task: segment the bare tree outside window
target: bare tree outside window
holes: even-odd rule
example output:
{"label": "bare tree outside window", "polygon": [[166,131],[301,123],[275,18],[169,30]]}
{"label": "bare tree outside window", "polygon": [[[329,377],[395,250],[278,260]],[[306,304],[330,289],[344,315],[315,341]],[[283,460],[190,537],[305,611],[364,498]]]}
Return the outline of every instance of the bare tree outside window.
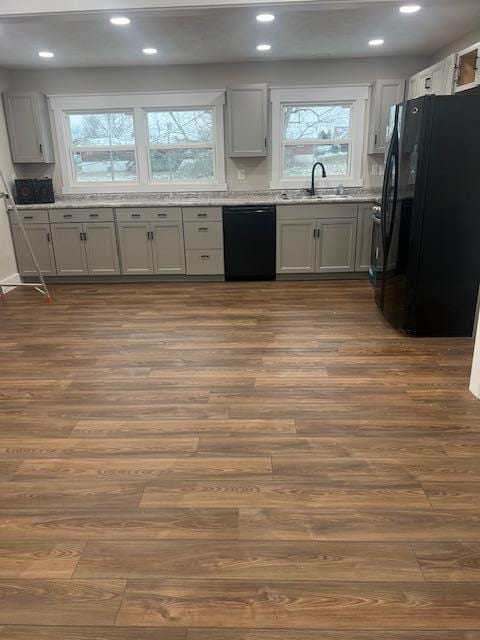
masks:
{"label": "bare tree outside window", "polygon": [[71,138],[71,153],[75,179],[78,182],[131,182],[137,180],[134,126],[132,113],[124,112],[112,113],[81,113],[68,115]]}
{"label": "bare tree outside window", "polygon": [[193,109],[189,110],[160,110],[147,112],[147,122],[151,171],[152,179],[157,182],[172,181],[210,181],[214,179],[214,130],[213,109]]}
{"label": "bare tree outside window", "polygon": [[299,105],[284,105],[283,110],[283,175],[287,177],[302,176],[308,176],[315,161],[321,161],[325,164],[328,176],[348,176],[350,162],[352,105],[332,104],[315,105],[309,104]]}

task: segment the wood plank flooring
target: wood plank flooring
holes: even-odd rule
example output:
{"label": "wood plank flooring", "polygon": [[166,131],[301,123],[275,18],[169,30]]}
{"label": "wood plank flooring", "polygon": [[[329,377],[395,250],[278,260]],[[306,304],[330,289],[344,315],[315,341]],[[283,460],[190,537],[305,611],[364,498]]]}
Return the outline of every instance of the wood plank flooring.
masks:
{"label": "wood plank flooring", "polygon": [[52,286],[54,304],[47,305],[31,291],[13,291],[0,308],[0,640],[480,640],[480,404],[467,390],[473,344],[471,339],[409,339],[392,330],[377,312],[369,285],[363,281],[82,285]]}

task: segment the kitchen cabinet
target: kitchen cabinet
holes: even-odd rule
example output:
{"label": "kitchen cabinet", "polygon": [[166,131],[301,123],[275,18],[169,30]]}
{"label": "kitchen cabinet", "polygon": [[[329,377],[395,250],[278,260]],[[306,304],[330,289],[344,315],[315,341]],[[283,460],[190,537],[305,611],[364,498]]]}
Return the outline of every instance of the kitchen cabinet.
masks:
{"label": "kitchen cabinet", "polygon": [[452,95],[455,71],[455,55],[451,55],[428,68],[421,71],[410,79],[408,85],[408,98],[412,99],[428,95]]}
{"label": "kitchen cabinet", "polygon": [[315,271],[318,273],[330,273],[353,272],[355,267],[355,250],[357,223],[357,218],[347,219],[343,219],[321,220],[317,221],[317,234],[315,265]]}
{"label": "kitchen cabinet", "polygon": [[[50,225],[47,223],[32,223],[24,225],[28,238],[41,271],[43,275],[55,275],[56,271],[55,266],[55,261],[51,238]],[[12,235],[17,261],[18,271],[23,276],[38,275],[27,244],[20,228],[18,224],[12,224]]]}
{"label": "kitchen cabinet", "polygon": [[191,275],[223,275],[225,271],[224,262],[224,247],[222,213],[221,208],[206,208],[204,209],[183,209],[186,265],[186,274]]}
{"label": "kitchen cabinet", "polygon": [[153,263],[154,273],[163,274],[185,274],[185,255],[183,235],[183,227],[181,222],[152,222],[150,233],[153,256]]}
{"label": "kitchen cabinet", "polygon": [[230,86],[227,91],[227,126],[228,156],[233,157],[258,157],[267,155],[267,85],[262,84]]}
{"label": "kitchen cabinet", "polygon": [[169,274],[185,274],[185,255],[183,237],[183,227],[181,222],[174,220],[170,222],[151,222],[147,221],[131,222],[119,222],[118,226],[122,273],[128,275]]}
{"label": "kitchen cabinet", "polygon": [[54,163],[54,158],[51,132],[46,95],[32,92],[24,93],[10,93],[4,94],[4,106],[13,163]]}
{"label": "kitchen cabinet", "polygon": [[153,273],[153,258],[150,245],[150,222],[120,222],[118,226],[120,252],[122,269],[122,273],[128,275],[145,275]]}
{"label": "kitchen cabinet", "polygon": [[315,256],[317,220],[306,220],[296,219],[294,220],[281,220],[277,221],[277,253],[276,257],[277,265],[277,273],[313,273],[315,270]]}
{"label": "kitchen cabinet", "polygon": [[373,219],[372,204],[366,204],[364,205],[359,205],[358,217],[356,249],[355,268],[355,272],[368,272],[370,266],[373,223]]}
{"label": "kitchen cabinet", "polygon": [[477,43],[457,53],[456,61],[457,71],[454,84],[454,92],[460,92],[474,88],[480,84],[480,71],[479,67],[480,49],[480,43]]}
{"label": "kitchen cabinet", "polygon": [[114,275],[119,273],[119,267],[114,222],[92,223],[64,222],[66,223],[55,223],[51,225],[58,275],[68,276],[89,275]]}
{"label": "kitchen cabinet", "polygon": [[372,105],[369,142],[369,154],[384,154],[387,146],[387,127],[389,123],[391,108],[395,105],[403,102],[405,94],[405,80],[386,80],[382,79],[374,81],[372,92]]}

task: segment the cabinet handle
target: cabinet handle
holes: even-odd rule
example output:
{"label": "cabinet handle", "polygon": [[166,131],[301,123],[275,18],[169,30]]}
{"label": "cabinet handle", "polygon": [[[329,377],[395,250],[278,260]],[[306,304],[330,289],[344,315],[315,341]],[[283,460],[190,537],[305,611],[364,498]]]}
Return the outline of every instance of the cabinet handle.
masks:
{"label": "cabinet handle", "polygon": [[378,134],[375,134],[374,139],[374,144],[376,147],[378,140]]}
{"label": "cabinet handle", "polygon": [[30,220],[33,219],[33,216],[24,216],[25,221],[26,220]]}
{"label": "cabinet handle", "polygon": [[204,218],[208,217],[208,214],[206,213],[197,213],[197,217],[200,218]]}
{"label": "cabinet handle", "polygon": [[47,232],[47,242],[50,243],[51,241],[51,236],[49,232]]}
{"label": "cabinet handle", "polygon": [[44,155],[43,154],[43,144],[39,144],[39,150],[40,154]]}
{"label": "cabinet handle", "polygon": [[157,213],[157,217],[166,217],[169,215],[166,213]]}
{"label": "cabinet handle", "polygon": [[317,232],[316,228],[314,228],[313,233],[313,237],[316,238],[316,230]]}
{"label": "cabinet handle", "polygon": [[201,255],[201,259],[208,259],[211,257],[208,255]]}
{"label": "cabinet handle", "polygon": [[70,218],[72,218],[72,214],[63,214],[63,218],[65,219]]}
{"label": "cabinet handle", "polygon": [[80,232],[80,241],[83,241],[83,232]]}
{"label": "cabinet handle", "polygon": [[137,218],[140,217],[140,214],[138,213],[133,213],[132,212],[131,217]]}
{"label": "cabinet handle", "polygon": [[87,240],[87,234],[85,231],[83,234],[83,238],[86,243]]}
{"label": "cabinet handle", "polygon": [[425,81],[425,88],[426,90],[430,90],[431,88],[431,78],[426,78]]}
{"label": "cabinet handle", "polygon": [[150,240],[150,231],[147,231],[147,240]]}
{"label": "cabinet handle", "polygon": [[150,238],[153,242],[154,238],[154,232],[152,231],[150,231]]}
{"label": "cabinet handle", "polygon": [[91,213],[90,215],[89,213],[89,217],[94,218],[98,218],[99,214],[97,213]]}
{"label": "cabinet handle", "polygon": [[209,231],[208,230],[208,228],[206,227],[198,227],[197,230],[201,232]]}

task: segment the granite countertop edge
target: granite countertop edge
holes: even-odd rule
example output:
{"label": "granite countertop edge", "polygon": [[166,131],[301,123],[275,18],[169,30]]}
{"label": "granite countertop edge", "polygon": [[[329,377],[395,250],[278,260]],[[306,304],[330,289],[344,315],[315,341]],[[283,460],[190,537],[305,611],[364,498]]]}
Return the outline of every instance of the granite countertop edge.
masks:
{"label": "granite countertop edge", "polygon": [[[199,194],[191,196],[180,195],[176,197],[170,194],[157,196],[150,194],[133,196],[129,194],[115,195],[114,197],[90,196],[58,197],[55,203],[16,205],[19,210],[104,208],[162,207],[229,206],[256,205],[282,205],[327,204],[348,203],[357,204],[361,203],[378,202],[380,198],[380,192],[371,190],[358,190],[353,193],[342,196],[322,194],[317,198],[306,197],[299,194],[290,194],[286,197],[279,193],[230,193],[220,196]],[[12,209],[11,205],[7,208]]]}

